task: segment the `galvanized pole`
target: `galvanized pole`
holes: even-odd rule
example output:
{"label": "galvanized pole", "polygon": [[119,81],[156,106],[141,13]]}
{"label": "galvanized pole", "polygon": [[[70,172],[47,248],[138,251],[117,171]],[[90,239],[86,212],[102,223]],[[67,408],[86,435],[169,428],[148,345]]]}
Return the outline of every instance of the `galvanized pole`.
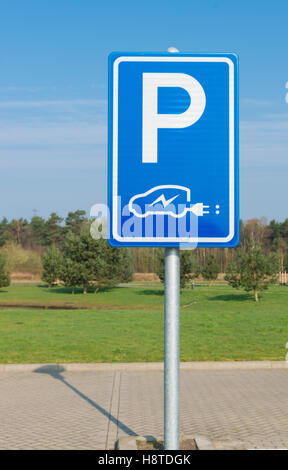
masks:
{"label": "galvanized pole", "polygon": [[179,311],[180,297],[180,252],[179,248],[165,248],[165,327],[164,374],[164,438],[165,450],[175,450],[179,449],[179,399],[180,377],[179,333],[180,329]]}
{"label": "galvanized pole", "polygon": [[[180,420],[180,400],[179,396],[180,386],[180,341],[179,337],[180,329],[180,251],[178,247],[175,248],[165,248],[165,309],[164,342],[164,442],[165,450],[179,450]],[[171,53],[180,52],[174,47],[169,47],[167,51]]]}

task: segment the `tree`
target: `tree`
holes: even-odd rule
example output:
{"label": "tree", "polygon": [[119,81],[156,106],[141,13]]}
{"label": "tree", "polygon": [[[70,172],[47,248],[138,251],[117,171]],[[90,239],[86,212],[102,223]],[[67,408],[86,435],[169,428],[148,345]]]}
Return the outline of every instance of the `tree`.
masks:
{"label": "tree", "polygon": [[211,285],[214,280],[216,280],[220,271],[220,266],[215,256],[213,255],[209,255],[208,257],[205,265],[201,272],[202,275],[204,279],[208,280],[210,285]]}
{"label": "tree", "polygon": [[47,249],[46,253],[44,253],[42,262],[43,264],[42,280],[48,283],[50,287],[57,282],[57,279],[59,279],[62,271],[63,257],[59,249],[54,245],[53,245]]}
{"label": "tree", "polygon": [[120,282],[124,282],[127,283],[132,281],[133,280],[134,272],[134,262],[133,257],[129,251],[125,248],[120,248],[119,250],[118,248],[119,256],[119,271],[118,275]]}
{"label": "tree", "polygon": [[287,254],[287,240],[284,238],[278,237],[280,238],[275,238],[273,242],[271,247],[274,252],[274,250],[278,253],[279,259],[280,283],[283,284],[281,285],[285,284],[285,272],[286,270],[285,261]]}
{"label": "tree", "polygon": [[6,287],[10,285],[10,276],[6,267],[6,257],[2,254],[0,254],[0,287]]}
{"label": "tree", "polygon": [[2,251],[6,257],[6,265],[8,272],[22,272],[26,273],[28,272],[35,275],[40,275],[42,271],[42,264],[40,255],[36,252],[32,250],[26,250],[20,245],[12,241],[9,241],[3,246]]}
{"label": "tree", "polygon": [[226,271],[225,279],[233,288],[242,288],[248,292],[253,291],[255,300],[258,303],[258,292],[267,289],[269,285],[275,283],[277,279],[277,274],[279,270],[279,260],[277,254],[273,253],[269,255],[265,255],[261,247],[252,240],[249,244],[247,252],[242,249],[239,250],[235,260],[230,263]]}
{"label": "tree", "polygon": [[7,241],[12,240],[13,240],[13,237],[10,230],[10,225],[6,217],[4,217],[0,223],[0,246],[3,246]]}
{"label": "tree", "polygon": [[64,229],[61,225],[63,218],[60,217],[54,212],[50,214],[49,219],[45,222],[44,233],[44,244],[49,246],[53,244],[58,244],[59,242],[60,244],[63,239],[63,233]]}
{"label": "tree", "polygon": [[98,285],[107,285],[111,286],[116,285],[122,282],[125,283],[129,282],[133,280],[134,268],[134,263],[133,258],[130,252],[125,248],[118,248],[110,246],[107,242],[105,242],[103,254],[105,261],[106,265],[103,274],[98,275],[97,281]]}
{"label": "tree", "polygon": [[[90,236],[89,232],[85,231],[79,235],[74,234],[70,232],[67,234],[64,246],[64,257],[70,260],[66,266],[66,270],[69,275],[71,274],[75,284],[77,277],[77,283],[74,285],[83,285],[83,294],[87,294],[87,288],[93,284],[93,280],[98,277],[100,273],[104,273],[105,263],[102,256],[101,247],[103,240],[95,240]],[[78,272],[77,276],[73,274],[76,268]],[[65,282],[67,286],[67,278]]]}
{"label": "tree", "polygon": [[45,245],[46,240],[45,237],[45,228],[46,226],[45,219],[39,216],[36,215],[31,219],[30,226],[32,232],[32,236],[36,243],[40,245]]}
{"label": "tree", "polygon": [[81,271],[82,267],[80,263],[75,262],[68,258],[64,258],[63,261],[61,268],[61,272],[60,276],[65,286],[72,287],[72,292],[74,295],[75,289],[75,287],[81,285],[83,280],[83,274]]}
{"label": "tree", "polygon": [[28,222],[25,218],[24,221],[21,217],[21,219],[12,220],[9,225],[9,229],[14,241],[18,244],[21,244],[23,241],[23,237],[25,230],[28,224]]}
{"label": "tree", "polygon": [[85,210],[77,210],[74,212],[69,212],[65,220],[65,228],[68,232],[70,231],[78,235],[81,233],[82,229],[88,221]]}
{"label": "tree", "polygon": [[[199,276],[199,266],[195,257],[191,251],[184,250],[180,252],[180,287],[184,289],[185,285],[193,279]],[[154,269],[155,273],[159,276],[160,279],[163,283],[165,281],[164,258],[164,248],[159,248],[156,252],[155,266]]]}
{"label": "tree", "polygon": [[115,285],[121,282],[128,282],[132,280],[133,274],[133,260],[127,249],[111,247],[104,238],[93,239],[89,232],[89,225],[78,235],[68,232],[64,247],[64,254],[65,260],[61,278],[67,286],[71,277],[72,286],[80,285],[83,286],[83,293],[86,294],[88,287],[110,286]]}

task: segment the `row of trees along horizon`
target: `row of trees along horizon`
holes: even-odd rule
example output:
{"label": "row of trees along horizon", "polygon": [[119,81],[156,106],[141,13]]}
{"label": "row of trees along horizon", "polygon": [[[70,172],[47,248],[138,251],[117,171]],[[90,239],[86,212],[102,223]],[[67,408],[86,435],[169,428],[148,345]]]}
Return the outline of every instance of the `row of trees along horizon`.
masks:
{"label": "row of trees along horizon", "polygon": [[[0,248],[1,252],[0,269],[0,284],[7,285],[9,276],[13,272],[29,272],[40,275],[44,281],[51,285],[59,280],[64,284],[73,288],[81,285],[85,293],[89,287],[98,288],[105,285],[114,285],[132,280],[134,272],[143,273],[156,273],[163,282],[164,276],[164,250],[160,248],[111,248],[105,239],[94,240],[89,233],[92,220],[88,218],[84,210],[70,211],[65,219],[52,212],[47,220],[36,215],[29,221],[25,219],[14,219],[10,221],[4,217],[0,223]],[[258,291],[267,288],[270,283],[275,282],[277,273],[288,269],[288,218],[283,222],[272,221],[268,224],[265,218],[240,221],[240,245],[234,248],[200,248],[190,251],[181,251],[181,288],[201,274],[203,278],[211,282],[217,278],[220,272],[226,273],[225,279],[234,287],[243,287],[254,292],[255,300],[258,300]]]}

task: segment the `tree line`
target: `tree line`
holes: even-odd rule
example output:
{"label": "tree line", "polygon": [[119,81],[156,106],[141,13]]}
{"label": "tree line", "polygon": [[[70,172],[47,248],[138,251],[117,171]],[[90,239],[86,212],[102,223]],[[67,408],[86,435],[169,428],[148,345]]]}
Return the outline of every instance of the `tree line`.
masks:
{"label": "tree line", "polygon": [[[43,269],[42,278],[51,286],[58,280],[73,289],[81,284],[85,293],[90,286],[96,288],[102,285],[114,285],[120,282],[127,282],[132,279],[133,272],[155,272],[164,282],[164,250],[160,248],[111,248],[105,239],[95,240],[89,234],[91,222],[83,209],[68,213],[65,219],[52,212],[47,219],[34,215],[31,220],[21,219],[9,221],[4,217],[0,223],[0,248],[6,259],[17,251],[22,249],[41,254]],[[235,248],[202,248],[189,251],[181,251],[181,288],[200,275],[210,283],[218,277],[219,272],[225,273],[225,280],[234,287],[243,287],[246,291],[254,290],[255,300],[258,300],[258,292],[268,287],[270,283],[275,281],[277,272],[288,270],[288,218],[283,223],[272,220],[269,224],[262,218],[240,222],[240,245]],[[5,269],[5,260],[1,254],[0,265],[0,282],[2,286],[9,284],[9,269]],[[31,256],[27,262],[31,262]]]}
{"label": "tree line", "polygon": [[[26,219],[14,219],[10,221],[4,217],[0,223],[0,248],[7,244],[8,242],[17,244],[28,250],[36,251],[42,254],[46,251],[48,247],[54,245],[61,249],[64,245],[67,234],[71,232],[77,235],[79,235],[84,227],[90,225],[91,221],[84,210],[77,210],[69,213],[66,217],[61,217],[54,212],[46,219],[36,215],[32,217],[30,221]],[[281,268],[284,271],[288,271],[288,218],[283,222],[278,222],[273,220],[268,224],[265,218],[258,219],[254,218],[247,221],[240,221],[240,244],[238,248],[202,248],[193,250],[193,253],[201,267],[205,266],[210,255],[214,255],[220,267],[220,272],[226,272],[227,266],[234,258],[240,246],[246,251],[252,238],[258,246],[259,244],[266,255],[273,252],[277,252],[280,258]],[[133,257],[135,272],[145,273],[154,271],[154,267],[157,256],[155,248],[144,248],[129,248],[129,251]]]}
{"label": "tree line", "polygon": [[54,212],[46,219],[36,215],[32,217],[30,221],[22,218],[18,219],[14,219],[10,221],[5,217],[0,221],[0,247],[4,246],[7,242],[14,242],[21,245],[25,249],[37,250],[43,252],[45,248],[54,245],[59,247],[63,245],[67,234],[71,232],[79,235],[84,226],[89,224],[89,220],[84,210],[78,210],[73,212],[69,212],[66,218],[61,217]]}

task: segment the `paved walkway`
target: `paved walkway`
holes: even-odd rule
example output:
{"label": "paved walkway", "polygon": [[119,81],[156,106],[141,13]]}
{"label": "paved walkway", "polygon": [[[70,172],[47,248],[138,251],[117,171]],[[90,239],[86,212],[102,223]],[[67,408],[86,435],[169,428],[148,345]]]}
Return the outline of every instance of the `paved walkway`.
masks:
{"label": "paved walkway", "polygon": [[[32,371],[8,371],[0,373],[0,449],[112,449],[116,439],[126,434],[163,436],[163,374],[160,370],[126,371],[88,371],[63,371],[53,372],[44,366]],[[288,448],[288,370],[282,369],[228,370],[182,370],[181,375],[181,431],[188,435],[203,435],[220,442],[228,440],[237,440],[245,443],[247,448]]]}

